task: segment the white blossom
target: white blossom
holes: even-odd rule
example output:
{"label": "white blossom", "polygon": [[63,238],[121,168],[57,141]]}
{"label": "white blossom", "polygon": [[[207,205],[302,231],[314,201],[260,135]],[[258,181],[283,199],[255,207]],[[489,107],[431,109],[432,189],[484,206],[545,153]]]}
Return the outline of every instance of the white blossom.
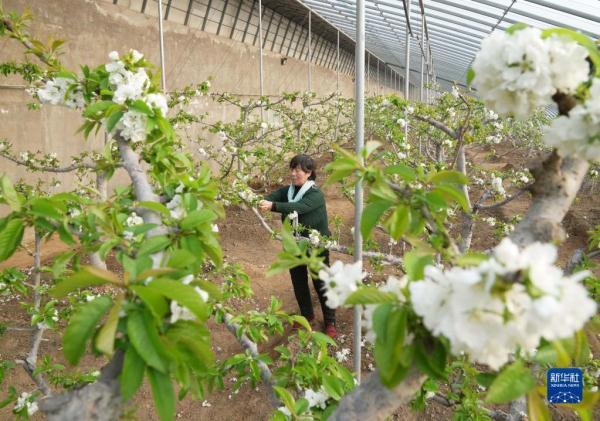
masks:
{"label": "white blossom", "polygon": [[487,106],[493,109],[501,115],[506,115],[512,112],[517,118],[523,119],[530,115],[536,108],[549,104],[556,89],[552,85],[552,80],[550,72],[550,61],[547,45],[541,37],[541,30],[534,28],[525,28],[510,34],[503,31],[495,31],[487,38],[482,41],[481,48],[474,59],[473,66],[475,73],[473,83]]}
{"label": "white blossom", "polygon": [[147,124],[147,115],[139,112],[130,110],[130,111],[125,112],[115,127],[116,130],[119,131],[121,136],[125,139],[134,142],[138,142],[146,140],[147,134],[146,130]]}
{"label": "white blossom", "polygon": [[142,224],[144,222],[143,218],[139,216],[134,212],[132,212],[126,221],[126,225],[129,227]]}
{"label": "white blossom", "polygon": [[26,392],[22,392],[17,401],[14,407],[14,412],[19,412],[26,408],[27,408],[27,416],[31,416],[39,410],[37,402],[30,400],[32,399],[32,395]]}
{"label": "white blossom", "polygon": [[119,53],[116,51],[111,51],[108,55],[109,59],[113,61],[118,61],[119,59]]}
{"label": "white blossom", "polygon": [[159,109],[163,117],[167,115],[168,111],[168,106],[166,97],[162,94],[158,93],[151,93],[146,96],[145,101],[150,107]]}
{"label": "white blossom", "polygon": [[170,212],[170,216],[175,219],[180,219],[184,216],[185,212],[182,201],[182,197],[180,194],[176,194],[166,205]]}
{"label": "white blossom", "polygon": [[506,192],[503,186],[503,182],[502,178],[498,177],[494,177],[492,180],[491,184],[493,189],[497,194],[501,196],[505,196]]}
{"label": "white blossom", "polygon": [[459,91],[457,87],[456,86],[452,86],[451,94],[454,98],[458,98],[459,96]]}
{"label": "white blossom", "polygon": [[282,406],[277,409],[277,410],[286,416],[286,419],[291,419],[291,413],[290,411],[287,407],[283,406]]}
{"label": "white blossom", "polygon": [[202,403],[202,407],[211,407],[212,405],[206,400],[205,399]]}
{"label": "white blossom", "polygon": [[123,76],[121,80],[116,83],[116,89],[113,96],[113,101],[118,104],[122,104],[129,100],[134,100],[141,99],[145,90],[150,82],[147,74],[145,70],[140,67],[135,74],[129,71],[125,71],[122,73],[118,73]]}
{"label": "white blossom", "polygon": [[312,229],[309,234],[309,241],[311,245],[315,247],[319,245],[320,241],[320,235],[319,231]]}
{"label": "white blossom", "polygon": [[123,238],[128,241],[132,241],[135,237],[135,235],[133,232],[126,230],[124,231],[123,232]]}
{"label": "white blossom", "polygon": [[134,49],[131,49],[130,52],[132,56],[132,60],[135,64],[136,63],[141,60],[144,56],[143,54],[138,51]]}
{"label": "white blossom", "polygon": [[345,362],[350,354],[350,349],[346,348],[344,348],[339,351],[336,352],[336,360],[341,363],[341,362]]}
{"label": "white blossom", "polygon": [[[567,338],[583,327],[584,323],[596,313],[596,303],[587,296],[587,291],[579,281],[586,276],[585,272],[565,277],[559,268],[554,265],[557,255],[555,245],[535,243],[521,249],[506,237],[494,250],[493,256],[472,268],[454,268],[444,271],[434,266],[426,266],[425,279],[409,285],[411,299],[415,312],[423,318],[423,323],[435,335],[443,335],[450,341],[452,352],[456,355],[466,353],[476,362],[489,365],[493,369],[497,369],[507,362],[517,348],[528,350],[535,349],[542,338],[553,340]],[[521,282],[515,282],[515,277],[522,277]],[[495,288],[499,282],[503,284],[499,288]]]}
{"label": "white blossom", "polygon": [[600,141],[597,140],[600,133],[600,78],[594,78],[589,91],[589,97],[585,103],[576,105],[569,113],[569,116],[560,116],[554,120],[550,126],[545,129],[543,140],[548,146],[555,147],[562,156],[577,156],[589,160],[596,160],[600,159]]}
{"label": "white blossom", "polygon": [[326,290],[325,295],[327,299],[327,305],[331,308],[336,308],[342,305],[351,293],[357,290],[358,285],[360,284],[365,275],[362,271],[362,262],[360,261],[350,264],[346,264],[340,261],[336,261],[332,266],[319,271],[319,277],[325,284]]}
{"label": "white blossom", "polygon": [[559,91],[565,93],[573,93],[581,83],[587,80],[589,75],[590,67],[586,59],[589,54],[586,48],[569,39],[553,35],[545,41],[548,47],[550,63],[550,73],[554,87]]}
{"label": "white blossom", "polygon": [[308,401],[309,408],[318,407],[322,409],[326,409],[327,405],[327,401],[329,397],[322,387],[317,391],[313,391],[315,390],[309,389],[305,390],[304,398]]}

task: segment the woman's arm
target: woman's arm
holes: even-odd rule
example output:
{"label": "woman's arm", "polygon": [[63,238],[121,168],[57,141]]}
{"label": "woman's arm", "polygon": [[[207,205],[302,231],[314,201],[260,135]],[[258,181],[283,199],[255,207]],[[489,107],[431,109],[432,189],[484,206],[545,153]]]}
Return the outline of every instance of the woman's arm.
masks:
{"label": "woman's arm", "polygon": [[266,200],[272,202],[280,202],[284,201],[287,195],[287,191],[288,187],[283,187],[265,196],[264,195],[264,200]]}
{"label": "woman's arm", "polygon": [[315,189],[311,189],[311,191],[304,196],[300,201],[296,202],[286,202],[274,201],[274,207],[277,212],[284,213],[290,213],[296,211],[300,215],[309,212],[322,206],[324,206],[325,202],[324,196],[321,191]]}

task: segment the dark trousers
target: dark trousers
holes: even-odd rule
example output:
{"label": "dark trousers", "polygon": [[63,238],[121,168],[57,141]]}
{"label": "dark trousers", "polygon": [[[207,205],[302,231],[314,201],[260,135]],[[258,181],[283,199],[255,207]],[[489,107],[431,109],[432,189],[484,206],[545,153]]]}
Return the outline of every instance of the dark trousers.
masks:
{"label": "dark trousers", "polygon": [[[290,269],[290,274],[296,299],[300,309],[301,315],[310,320],[314,318],[314,314],[308,282],[308,271],[307,266],[303,265]],[[326,305],[325,288],[325,283],[321,280],[317,278],[313,278],[313,283],[318,296],[323,314],[325,324],[335,324],[335,309],[330,308]],[[329,252],[325,251],[325,259],[324,263],[329,267]]]}

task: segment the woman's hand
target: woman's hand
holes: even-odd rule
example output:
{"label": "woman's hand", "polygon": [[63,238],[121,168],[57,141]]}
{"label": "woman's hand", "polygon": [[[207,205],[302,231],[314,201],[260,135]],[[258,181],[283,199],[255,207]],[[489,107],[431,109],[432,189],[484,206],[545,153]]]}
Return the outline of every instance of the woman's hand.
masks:
{"label": "woman's hand", "polygon": [[272,207],[272,201],[262,200],[259,202],[259,206],[260,210],[265,211],[270,211]]}

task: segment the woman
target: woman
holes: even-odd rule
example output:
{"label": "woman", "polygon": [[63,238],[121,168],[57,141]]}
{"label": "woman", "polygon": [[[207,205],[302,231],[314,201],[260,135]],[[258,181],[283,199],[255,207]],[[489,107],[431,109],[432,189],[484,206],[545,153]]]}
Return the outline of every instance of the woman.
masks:
{"label": "woman", "polygon": [[[317,230],[321,235],[330,236],[328,225],[327,214],[324,195],[317,187],[314,182],[316,178],[316,166],[314,160],[308,155],[300,154],[291,159],[290,167],[291,184],[268,195],[258,204],[261,210],[282,213],[282,222],[289,213],[298,212],[298,223],[305,228],[300,234],[307,237],[310,229]],[[290,273],[295,295],[301,314],[312,324],[315,318],[308,283],[308,270],[306,264],[291,269]],[[318,295],[324,318],[325,333],[334,339],[337,335],[335,324],[335,310],[328,307],[326,303],[324,284],[322,280],[313,278],[313,283]],[[327,250],[322,254],[325,258],[324,263],[329,267],[329,254]]]}

